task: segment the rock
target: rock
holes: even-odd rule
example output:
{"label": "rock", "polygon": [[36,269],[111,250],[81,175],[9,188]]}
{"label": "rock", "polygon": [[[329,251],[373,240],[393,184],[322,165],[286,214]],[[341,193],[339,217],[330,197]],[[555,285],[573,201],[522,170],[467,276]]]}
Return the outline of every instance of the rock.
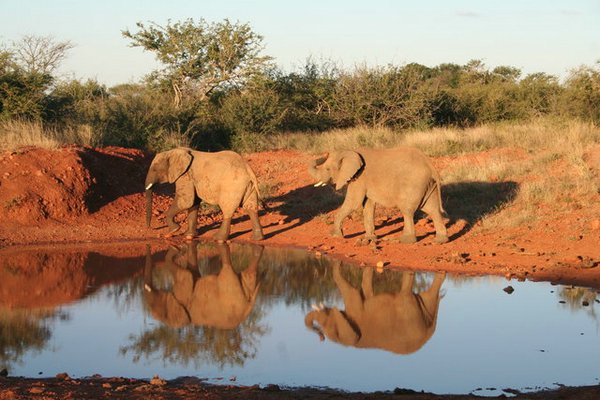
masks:
{"label": "rock", "polygon": [[0,370],[0,375],[1,377],[5,377],[8,376],[8,370],[6,368],[2,368],[4,369]]}
{"label": "rock", "polygon": [[56,375],[56,379],[62,380],[66,380],[65,381],[70,379],[69,375],[65,372],[61,373],[59,373]]}
{"label": "rock", "polygon": [[167,384],[166,380],[161,379],[158,375],[156,375],[150,380],[150,384],[152,385],[159,386],[163,386]]}
{"label": "rock", "polygon": [[510,285],[506,287],[502,290],[504,291],[508,294],[512,294],[514,292],[514,288]]}

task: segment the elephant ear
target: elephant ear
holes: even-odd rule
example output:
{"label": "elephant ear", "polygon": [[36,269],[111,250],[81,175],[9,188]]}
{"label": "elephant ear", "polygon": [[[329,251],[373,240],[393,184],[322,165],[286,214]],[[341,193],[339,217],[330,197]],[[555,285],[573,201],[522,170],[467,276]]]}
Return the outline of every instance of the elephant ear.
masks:
{"label": "elephant ear", "polygon": [[339,190],[345,186],[354,176],[362,167],[364,163],[361,156],[357,152],[353,151],[346,151],[341,154],[340,159],[339,171],[337,177],[336,182],[336,190]]}
{"label": "elephant ear", "polygon": [[189,167],[191,163],[193,158],[189,151],[184,149],[176,149],[172,150],[169,156],[168,177],[169,182],[173,183],[182,175],[186,172]]}
{"label": "elephant ear", "polygon": [[340,310],[336,308],[332,308],[330,317],[325,328],[327,333],[330,338],[334,339],[340,343],[346,345],[354,346],[358,342],[360,335],[354,327],[354,326]]}

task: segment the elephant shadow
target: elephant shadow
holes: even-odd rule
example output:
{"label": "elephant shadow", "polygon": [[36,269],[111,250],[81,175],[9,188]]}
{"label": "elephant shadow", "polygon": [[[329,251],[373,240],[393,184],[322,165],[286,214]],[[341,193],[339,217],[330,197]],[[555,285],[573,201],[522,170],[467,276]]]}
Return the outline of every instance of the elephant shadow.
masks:
{"label": "elephant shadow", "polygon": [[145,174],[152,160],[152,155],[145,153],[142,159],[138,157],[133,157],[125,152],[121,153],[116,148],[113,152],[89,151],[83,151],[79,153],[84,167],[90,171],[90,175],[95,178],[95,182],[90,189],[84,201],[89,211],[93,213],[120,197],[136,193],[140,193],[144,191],[144,180]]}
{"label": "elephant shadow", "polygon": [[333,187],[329,186],[318,188],[312,185],[308,185],[303,187],[297,188],[279,196],[269,198],[269,202],[281,203],[280,205],[269,208],[273,211],[277,211],[284,216],[286,221],[296,221],[296,222],[275,232],[270,233],[265,237],[270,237],[298,227],[310,221],[319,215],[326,214],[339,208],[344,200],[344,193],[335,191]]}
{"label": "elephant shadow", "polygon": [[415,273],[410,271],[403,272],[400,287],[392,293],[375,293],[373,287],[373,268],[369,267],[362,269],[362,281],[360,289],[354,287],[341,275],[341,264],[338,260],[333,266],[333,279],[342,296],[344,304],[344,311],[334,307],[316,307],[305,316],[305,324],[307,328],[317,333],[322,341],[326,338],[346,346],[361,348],[381,349],[399,354],[411,354],[420,349],[434,334],[436,327],[439,303],[441,298],[440,291],[445,278],[445,272],[436,273],[434,279],[429,288],[419,292],[414,292],[415,282]]}
{"label": "elephant shadow", "polygon": [[252,246],[249,265],[240,272],[236,272],[231,261],[231,252],[227,243],[217,244],[218,257],[202,258],[209,264],[204,268],[205,274],[200,273],[197,243],[191,242],[180,247],[172,246],[165,254],[164,261],[154,262],[149,249],[147,251],[144,272],[144,301],[154,318],[173,328],[178,328],[190,325],[209,327],[224,330],[234,330],[246,320],[254,307],[260,286],[259,278],[257,272],[264,247],[256,245]]}
{"label": "elephant shadow", "polygon": [[512,181],[496,182],[474,181],[468,181],[448,184],[443,186],[442,191],[443,203],[450,220],[450,226],[459,220],[463,220],[467,222],[460,231],[451,236],[451,239],[459,238],[471,230],[474,225],[484,217],[492,213],[513,202],[518,192],[519,186],[516,182]]}

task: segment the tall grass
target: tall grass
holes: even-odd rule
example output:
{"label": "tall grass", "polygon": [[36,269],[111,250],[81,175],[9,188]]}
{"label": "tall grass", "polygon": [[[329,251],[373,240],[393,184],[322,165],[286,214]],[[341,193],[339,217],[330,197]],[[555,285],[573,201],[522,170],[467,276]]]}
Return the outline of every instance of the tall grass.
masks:
{"label": "tall grass", "polygon": [[95,146],[99,144],[100,140],[92,131],[90,127],[86,125],[81,125],[74,128],[67,128],[61,129],[45,127],[41,123],[11,120],[0,123],[0,151],[12,151],[21,147],[32,146],[46,148],[56,148],[65,144],[74,144]]}
{"label": "tall grass", "polygon": [[510,201],[504,202],[478,218],[478,230],[534,223],[541,210],[557,214],[583,208],[599,209],[598,203],[599,182],[585,161],[585,155],[592,147],[600,145],[600,127],[588,122],[543,118],[524,123],[508,122],[487,124],[469,129],[443,128],[397,132],[388,129],[354,128],[309,135],[295,133],[274,135],[261,145],[265,148],[279,149],[288,148],[314,153],[362,147],[380,148],[407,145],[418,147],[431,157],[451,158],[441,170],[442,182],[453,187],[478,188],[478,183],[489,183],[490,193],[471,194],[454,190],[449,195],[466,197],[472,199],[478,195],[485,196],[494,193],[494,184],[501,188],[503,183],[515,183],[516,193],[510,196]]}

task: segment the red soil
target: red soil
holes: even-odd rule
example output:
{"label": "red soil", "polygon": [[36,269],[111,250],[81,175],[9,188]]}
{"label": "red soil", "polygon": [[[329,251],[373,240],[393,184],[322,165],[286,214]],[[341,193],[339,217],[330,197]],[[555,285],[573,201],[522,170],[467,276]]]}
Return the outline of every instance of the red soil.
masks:
{"label": "red soil", "polygon": [[[540,206],[535,219],[515,227],[484,231],[477,226],[479,218],[502,204],[506,207],[504,213],[516,211],[510,200],[522,182],[501,180],[491,175],[487,181],[448,185],[443,188],[443,199],[447,211],[450,242],[443,245],[433,245],[433,224],[424,218],[417,222],[418,243],[405,246],[394,240],[402,228],[402,217],[396,210],[377,209],[376,232],[381,239],[376,245],[361,245],[362,217],[357,213],[344,223],[345,239],[330,238],[330,223],[340,201],[331,188],[314,188],[306,166],[312,156],[294,151],[274,151],[245,156],[256,173],[269,209],[260,212],[265,234],[264,245],[301,247],[359,264],[372,265],[383,263],[386,268],[401,268],[469,274],[494,274],[516,279],[542,280],[600,288],[600,198],[578,200],[582,204],[573,211],[556,213],[548,206]],[[160,188],[154,199],[154,229],[145,228],[143,180],[152,156],[137,149],[69,147],[53,150],[30,148],[0,154],[0,256],[26,246],[62,243],[106,244],[127,240],[159,240],[164,231],[162,215],[170,204],[171,188]],[[179,382],[180,389],[167,392],[159,390],[162,386],[145,385],[153,389],[139,391],[139,396],[124,391],[123,398],[226,398],[278,398],[283,394],[243,389],[208,389],[201,385],[189,392],[179,390],[186,385]],[[80,275],[59,259],[62,266],[47,272],[47,279],[57,283],[54,296],[58,305],[81,294],[60,291],[60,279],[70,279],[80,291],[103,278],[96,276]],[[529,155],[509,148],[473,155],[439,158],[432,160],[442,174],[459,164],[476,165],[500,154],[508,158],[523,159]],[[52,386],[52,382],[0,377],[0,398],[27,398],[38,385]],[[220,213],[206,211],[199,219],[200,239],[209,239],[221,219]],[[240,211],[232,226],[232,241],[250,241],[250,220]],[[2,281],[0,296],[5,305],[19,282]],[[597,174],[600,170],[600,148],[588,154],[589,168]],[[77,388],[64,382],[56,383],[68,388],[59,396],[39,395],[45,398],[62,398],[63,393],[77,398]],[[35,299],[14,295],[10,300],[16,306]],[[117,386],[130,384],[105,382],[107,394]],[[79,392],[85,397],[101,396],[103,390],[99,392]],[[561,168],[559,159],[548,172]],[[285,394],[302,398],[299,391]],[[92,381],[78,386],[90,389]]]}

